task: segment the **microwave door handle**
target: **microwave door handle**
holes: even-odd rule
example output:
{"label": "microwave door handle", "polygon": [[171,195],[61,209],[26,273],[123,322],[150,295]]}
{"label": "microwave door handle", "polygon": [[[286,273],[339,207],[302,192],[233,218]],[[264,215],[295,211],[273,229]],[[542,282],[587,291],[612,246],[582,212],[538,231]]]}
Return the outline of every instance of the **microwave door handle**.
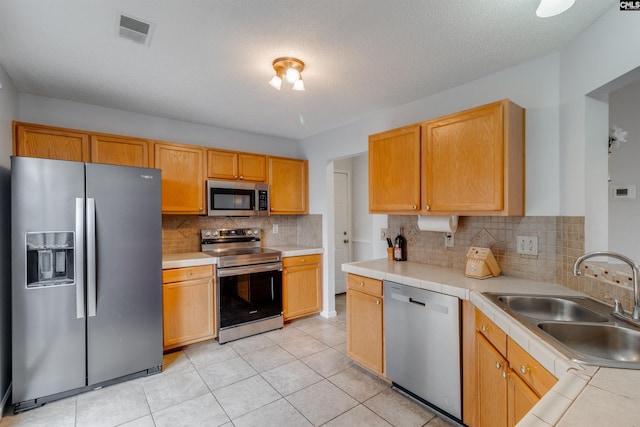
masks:
{"label": "microwave door handle", "polygon": [[85,285],[84,278],[84,230],[84,198],[76,198],[76,207],[75,212],[76,216],[75,223],[74,260],[76,296],[76,318],[80,319],[85,317],[85,296],[84,289]]}

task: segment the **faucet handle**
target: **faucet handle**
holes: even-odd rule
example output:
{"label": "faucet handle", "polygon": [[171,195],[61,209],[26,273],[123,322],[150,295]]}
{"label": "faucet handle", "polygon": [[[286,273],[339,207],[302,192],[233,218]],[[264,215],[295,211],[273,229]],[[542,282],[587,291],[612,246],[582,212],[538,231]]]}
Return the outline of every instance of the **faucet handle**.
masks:
{"label": "faucet handle", "polygon": [[619,299],[614,299],[614,309],[613,313],[616,314],[624,315],[624,310]]}

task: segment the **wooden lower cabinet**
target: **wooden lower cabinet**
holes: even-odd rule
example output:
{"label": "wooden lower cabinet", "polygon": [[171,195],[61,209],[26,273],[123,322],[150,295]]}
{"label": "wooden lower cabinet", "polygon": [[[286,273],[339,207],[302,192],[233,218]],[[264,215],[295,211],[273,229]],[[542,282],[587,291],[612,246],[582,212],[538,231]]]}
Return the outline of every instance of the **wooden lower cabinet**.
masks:
{"label": "wooden lower cabinet", "polygon": [[209,266],[192,267],[163,270],[163,343],[164,351],[201,341],[215,338],[217,331],[215,320],[215,289],[213,267]]}
{"label": "wooden lower cabinet", "polygon": [[382,282],[374,279],[348,274],[347,279],[347,353],[349,357],[364,367],[381,376],[385,375],[383,309]]}
{"label": "wooden lower cabinet", "polygon": [[305,256],[300,256],[283,258],[283,312],[284,320],[288,320],[320,312],[322,305],[321,255],[309,255]]}
{"label": "wooden lower cabinet", "polygon": [[[475,407],[474,414],[470,417],[465,416],[465,423],[471,427],[481,427],[488,426],[495,427],[506,426],[511,427],[516,425],[558,380],[536,361],[521,347],[478,310],[476,310],[475,322],[476,334],[475,356],[476,366],[475,377],[469,377],[469,382],[475,382],[476,393],[472,397]],[[465,396],[465,408],[469,410],[469,396]]]}

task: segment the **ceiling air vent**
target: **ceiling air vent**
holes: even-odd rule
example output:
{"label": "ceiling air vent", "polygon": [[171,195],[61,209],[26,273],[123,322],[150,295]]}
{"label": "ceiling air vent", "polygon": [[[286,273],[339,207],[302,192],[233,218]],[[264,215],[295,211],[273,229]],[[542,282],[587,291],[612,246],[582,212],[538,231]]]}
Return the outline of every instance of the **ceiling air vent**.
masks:
{"label": "ceiling air vent", "polygon": [[151,37],[155,24],[150,23],[119,13],[117,14],[117,33],[119,37],[127,39],[140,44],[149,45],[150,43]]}

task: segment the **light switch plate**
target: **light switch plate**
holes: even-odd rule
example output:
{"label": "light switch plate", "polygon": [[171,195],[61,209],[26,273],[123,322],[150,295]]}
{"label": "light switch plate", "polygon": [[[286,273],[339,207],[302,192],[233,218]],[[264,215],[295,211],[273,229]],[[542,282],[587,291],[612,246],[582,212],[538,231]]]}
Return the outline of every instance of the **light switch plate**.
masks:
{"label": "light switch plate", "polygon": [[516,236],[516,250],[518,254],[527,255],[538,255],[538,236]]}

